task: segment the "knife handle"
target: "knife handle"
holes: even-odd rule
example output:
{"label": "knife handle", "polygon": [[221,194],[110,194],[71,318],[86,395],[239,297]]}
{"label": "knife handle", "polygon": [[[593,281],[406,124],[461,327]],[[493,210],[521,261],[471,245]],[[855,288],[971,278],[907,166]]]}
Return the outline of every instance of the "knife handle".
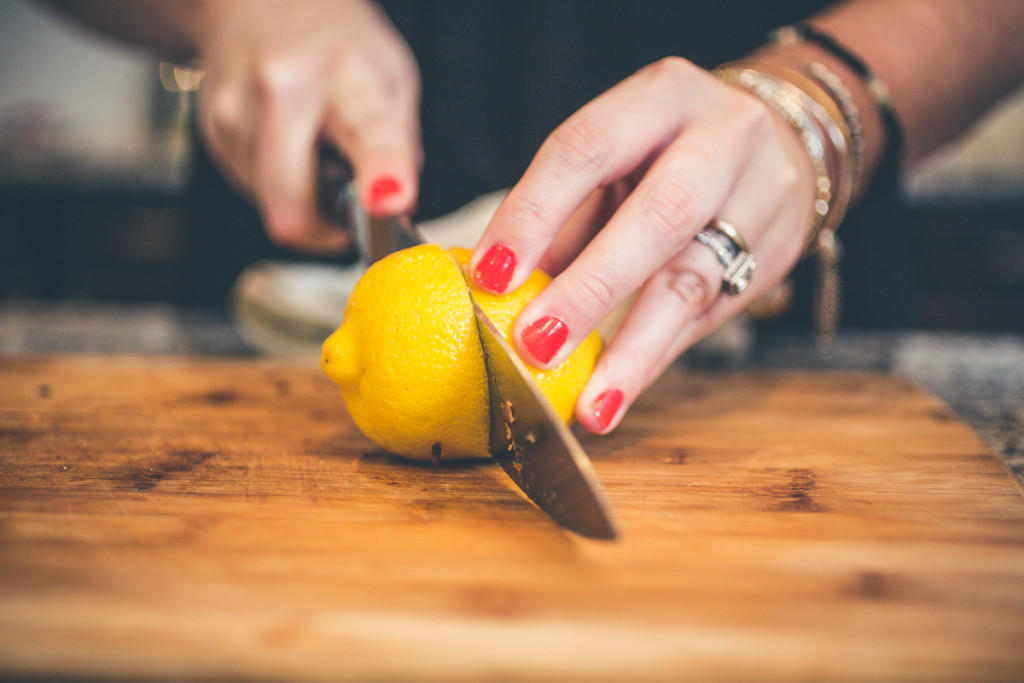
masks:
{"label": "knife handle", "polygon": [[395,251],[423,243],[423,238],[406,215],[369,216],[362,205],[354,185],[354,174],[351,164],[345,156],[332,146],[323,145],[318,153],[317,168],[317,200],[319,209],[326,218],[341,228],[354,234],[359,255],[368,263],[372,263]]}
{"label": "knife handle", "polygon": [[361,210],[353,185],[354,172],[350,162],[334,146],[324,145],[318,150],[317,165],[317,201],[318,209],[324,217],[346,231],[353,231],[358,222],[357,212]]}

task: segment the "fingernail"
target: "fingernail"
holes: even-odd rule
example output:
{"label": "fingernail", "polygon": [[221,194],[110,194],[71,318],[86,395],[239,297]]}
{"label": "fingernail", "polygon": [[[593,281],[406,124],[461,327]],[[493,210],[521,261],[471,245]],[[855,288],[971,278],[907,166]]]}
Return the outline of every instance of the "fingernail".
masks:
{"label": "fingernail", "polygon": [[611,424],[623,402],[623,392],[618,389],[609,389],[598,396],[592,404],[592,414],[602,430],[606,430]]}
{"label": "fingernail", "polygon": [[504,244],[495,244],[487,251],[477,264],[473,274],[474,281],[479,285],[484,288],[497,293],[504,293],[512,277],[517,262],[514,252]]}
{"label": "fingernail", "polygon": [[369,189],[369,205],[376,206],[388,198],[400,192],[401,188],[401,184],[398,179],[393,176],[388,175],[377,178],[371,185]]}
{"label": "fingernail", "polygon": [[563,321],[551,316],[546,316],[534,322],[524,330],[521,336],[522,341],[532,356],[537,360],[545,364],[551,360],[566,341],[569,333],[568,327]]}

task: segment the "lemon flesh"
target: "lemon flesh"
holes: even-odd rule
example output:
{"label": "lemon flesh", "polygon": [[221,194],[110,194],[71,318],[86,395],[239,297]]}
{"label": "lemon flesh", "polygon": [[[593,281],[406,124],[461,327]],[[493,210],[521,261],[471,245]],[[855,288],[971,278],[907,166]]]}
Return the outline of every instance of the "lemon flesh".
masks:
{"label": "lemon flesh", "polygon": [[[470,255],[469,249],[455,248],[448,252],[436,245],[420,245],[388,255],[368,268],[351,293],[340,327],[322,344],[321,368],[339,388],[345,405],[357,427],[383,450],[413,459],[449,459],[489,457],[490,411],[486,367],[472,306],[474,299],[506,338],[519,311],[551,281],[547,275],[536,270],[522,287],[506,295],[495,295],[468,284],[464,274]],[[575,402],[593,368],[603,343],[595,332],[563,363],[550,371],[534,370],[534,377],[564,421],[571,421]]]}

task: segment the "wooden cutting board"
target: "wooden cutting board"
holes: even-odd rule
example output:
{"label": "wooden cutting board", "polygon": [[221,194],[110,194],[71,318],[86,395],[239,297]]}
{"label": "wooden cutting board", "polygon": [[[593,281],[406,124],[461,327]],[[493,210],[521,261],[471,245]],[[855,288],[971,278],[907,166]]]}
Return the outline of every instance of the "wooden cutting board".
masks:
{"label": "wooden cutting board", "polygon": [[622,520],[621,541],[584,540],[553,525],[488,462],[432,468],[378,453],[354,428],[336,392],[317,368],[281,362],[126,358],[0,359],[0,675],[267,680],[860,680],[1021,680],[1024,676],[1024,498],[1013,476],[942,403],[901,379],[863,374],[689,374],[674,370],[642,398],[613,436],[581,438]]}

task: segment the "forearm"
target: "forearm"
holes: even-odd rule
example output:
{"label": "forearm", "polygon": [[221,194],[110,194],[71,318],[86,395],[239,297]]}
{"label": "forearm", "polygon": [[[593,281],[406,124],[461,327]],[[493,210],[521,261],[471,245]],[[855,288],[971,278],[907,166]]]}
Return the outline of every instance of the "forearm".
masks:
{"label": "forearm", "polygon": [[[911,163],[959,133],[991,105],[1024,80],[1024,42],[1018,38],[1024,28],[1024,2],[1008,2],[1004,0],[852,0],[810,19],[811,23],[860,56],[886,85],[905,134],[904,162]],[[771,47],[761,56],[821,61],[838,74],[851,90],[865,124],[865,168],[869,175],[876,168],[888,141],[875,103],[857,75],[821,47],[807,43]]]}
{"label": "forearm", "polygon": [[197,38],[202,15],[207,2],[203,0],[45,0],[45,3],[90,26],[121,39],[151,47],[170,57],[181,59],[187,59],[197,56]]}

